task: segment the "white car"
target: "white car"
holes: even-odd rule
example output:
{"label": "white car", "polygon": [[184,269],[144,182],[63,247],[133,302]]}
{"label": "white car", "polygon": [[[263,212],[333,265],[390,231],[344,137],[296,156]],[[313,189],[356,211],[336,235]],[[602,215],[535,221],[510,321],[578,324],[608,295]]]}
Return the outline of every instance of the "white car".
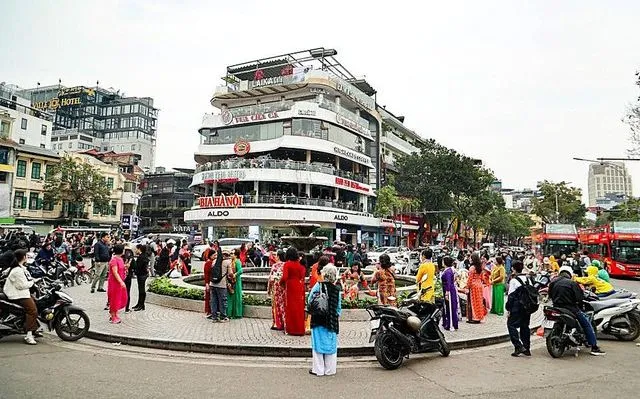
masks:
{"label": "white car", "polygon": [[204,260],[203,255],[204,257],[204,251],[210,246],[207,244],[200,244],[194,246],[191,253],[191,256],[200,260]]}
{"label": "white car", "polygon": [[367,253],[368,258],[372,264],[376,264],[379,262],[379,258],[382,254],[386,254],[390,256],[391,263],[395,263],[399,259],[408,259],[408,249],[403,247],[379,247],[373,251]]}

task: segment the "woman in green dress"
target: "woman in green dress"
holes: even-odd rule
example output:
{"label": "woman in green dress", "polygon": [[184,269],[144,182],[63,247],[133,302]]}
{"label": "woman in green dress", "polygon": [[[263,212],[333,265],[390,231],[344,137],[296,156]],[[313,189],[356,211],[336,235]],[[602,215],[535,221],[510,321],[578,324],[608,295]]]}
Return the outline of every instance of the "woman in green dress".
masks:
{"label": "woman in green dress", "polygon": [[242,278],[242,265],[240,259],[240,250],[236,249],[232,257],[232,263],[234,271],[234,283],[232,284],[228,283],[228,288],[232,288],[233,292],[229,289],[228,295],[227,310],[227,314],[229,318],[235,319],[243,317]]}
{"label": "woman in green dress", "polygon": [[501,256],[496,257],[496,262],[491,271],[491,281],[493,289],[492,292],[492,304],[491,313],[501,316],[504,314],[504,298],[506,275],[504,261]]}

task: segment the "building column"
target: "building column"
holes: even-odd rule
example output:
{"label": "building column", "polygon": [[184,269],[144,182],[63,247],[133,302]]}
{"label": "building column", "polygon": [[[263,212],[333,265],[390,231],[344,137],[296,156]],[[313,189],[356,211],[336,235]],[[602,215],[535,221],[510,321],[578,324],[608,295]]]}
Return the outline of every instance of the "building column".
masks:
{"label": "building column", "polygon": [[311,152],[310,150],[306,150],[306,163],[310,164],[311,163],[312,155],[311,157]]}
{"label": "building column", "polygon": [[340,165],[340,157],[336,155],[335,158],[335,165],[336,169],[339,169]]}
{"label": "building column", "polygon": [[259,191],[259,181],[254,181],[254,190],[256,194],[253,200],[254,203],[258,203]]}
{"label": "building column", "polygon": [[212,184],[212,194],[210,195],[214,196],[216,195],[217,187],[217,183],[215,182],[213,183]]}
{"label": "building column", "polygon": [[306,184],[305,188],[306,194],[308,198],[311,198],[311,184]]}
{"label": "building column", "polygon": [[340,200],[339,195],[339,188],[336,187],[334,190],[335,190],[335,200],[338,201]]}

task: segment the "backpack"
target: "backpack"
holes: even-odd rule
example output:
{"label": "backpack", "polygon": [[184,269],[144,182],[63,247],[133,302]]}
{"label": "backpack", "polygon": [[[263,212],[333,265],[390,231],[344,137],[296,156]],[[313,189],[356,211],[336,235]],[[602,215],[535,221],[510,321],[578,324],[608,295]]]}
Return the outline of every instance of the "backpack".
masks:
{"label": "backpack", "polygon": [[539,306],[539,297],[538,292],[535,287],[530,284],[525,284],[519,276],[515,276],[516,280],[520,282],[521,286],[517,289],[519,292],[518,301],[522,309],[526,312],[530,314],[534,313],[538,310]]}
{"label": "backpack", "polygon": [[212,268],[211,275],[211,282],[215,284],[220,283],[224,277],[223,273],[222,272],[222,260],[216,259],[216,260]]}
{"label": "backpack", "polygon": [[320,283],[320,290],[314,293],[312,298],[307,308],[308,313],[314,316],[326,316],[328,309],[328,294],[326,290],[325,284]]}

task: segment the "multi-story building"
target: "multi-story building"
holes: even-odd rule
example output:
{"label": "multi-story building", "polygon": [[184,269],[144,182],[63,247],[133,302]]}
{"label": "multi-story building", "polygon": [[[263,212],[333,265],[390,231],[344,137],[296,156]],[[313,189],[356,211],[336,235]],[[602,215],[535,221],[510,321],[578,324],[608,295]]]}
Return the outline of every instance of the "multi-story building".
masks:
{"label": "multi-story building", "polygon": [[15,169],[16,151],[17,144],[3,135],[0,138],[0,224],[11,224],[15,221],[12,216],[12,204],[11,200],[12,196],[13,182]]}
{"label": "multi-story building", "polygon": [[216,89],[210,104],[219,109],[219,113],[205,115],[200,133],[201,143],[194,157],[198,165],[191,186],[199,198],[197,206],[185,213],[185,221],[203,224],[205,235],[210,237],[233,236],[247,236],[252,226],[264,241],[290,230],[285,226],[292,221],[304,221],[320,224],[329,240],[340,239],[348,243],[377,242],[382,220],[372,216],[376,188],[380,185],[379,145],[382,119],[372,96],[376,92],[366,81],[356,78],[335,59],[336,51],[320,48],[229,66],[225,78],[226,85]]}
{"label": "multi-story building", "polygon": [[383,121],[382,126],[382,130],[379,141],[380,145],[380,158],[381,182],[386,183],[389,176],[400,172],[396,164],[397,159],[402,156],[406,156],[419,151],[419,145],[425,141],[415,132],[404,125],[404,117],[394,115],[384,107],[377,107]]}
{"label": "multi-story building", "polygon": [[142,194],[139,211],[143,232],[151,232],[168,231],[189,233],[192,228],[192,223],[185,223],[184,212],[188,210],[193,206],[195,198],[194,194],[190,188],[194,173],[194,169],[178,169],[168,170],[159,166],[153,173],[146,173],[140,185]]}
{"label": "multi-story building", "polygon": [[55,204],[44,201],[44,182],[47,174],[52,172],[52,168],[59,163],[60,157],[54,152],[45,148],[19,144],[16,148],[16,160],[12,191],[12,217],[14,223],[33,227],[39,233],[47,233],[55,226],[61,224],[60,213],[62,208],[61,204]]}
{"label": "multi-story building", "polygon": [[157,114],[153,99],[149,97],[128,97],[118,91],[102,88],[97,85],[93,87],[81,86],[67,87],[59,84],[23,90],[22,95],[30,99],[32,105],[35,109],[48,111],[54,115],[51,148],[56,152],[81,151],[94,149],[100,151],[114,151],[118,153],[136,153],[138,166],[150,171],[155,163],[156,130]]}
{"label": "multi-story building", "polygon": [[41,110],[31,107],[30,99],[24,97],[20,89],[15,85],[9,85],[4,83],[0,83],[0,136],[10,139],[19,144],[28,145],[43,148],[50,148],[52,133],[52,115]]}
{"label": "multi-story building", "polygon": [[628,197],[632,197],[632,179],[628,172],[624,163],[620,162],[604,162],[600,163],[591,163],[589,166],[588,181],[589,207],[596,206],[598,198],[606,198],[607,194],[622,194]]}
{"label": "multi-story building", "polygon": [[540,196],[541,194],[539,190],[535,189],[527,189],[517,190],[513,189],[503,188],[500,192],[505,203],[505,207],[508,209],[519,210],[528,213],[532,212],[532,200]]}

